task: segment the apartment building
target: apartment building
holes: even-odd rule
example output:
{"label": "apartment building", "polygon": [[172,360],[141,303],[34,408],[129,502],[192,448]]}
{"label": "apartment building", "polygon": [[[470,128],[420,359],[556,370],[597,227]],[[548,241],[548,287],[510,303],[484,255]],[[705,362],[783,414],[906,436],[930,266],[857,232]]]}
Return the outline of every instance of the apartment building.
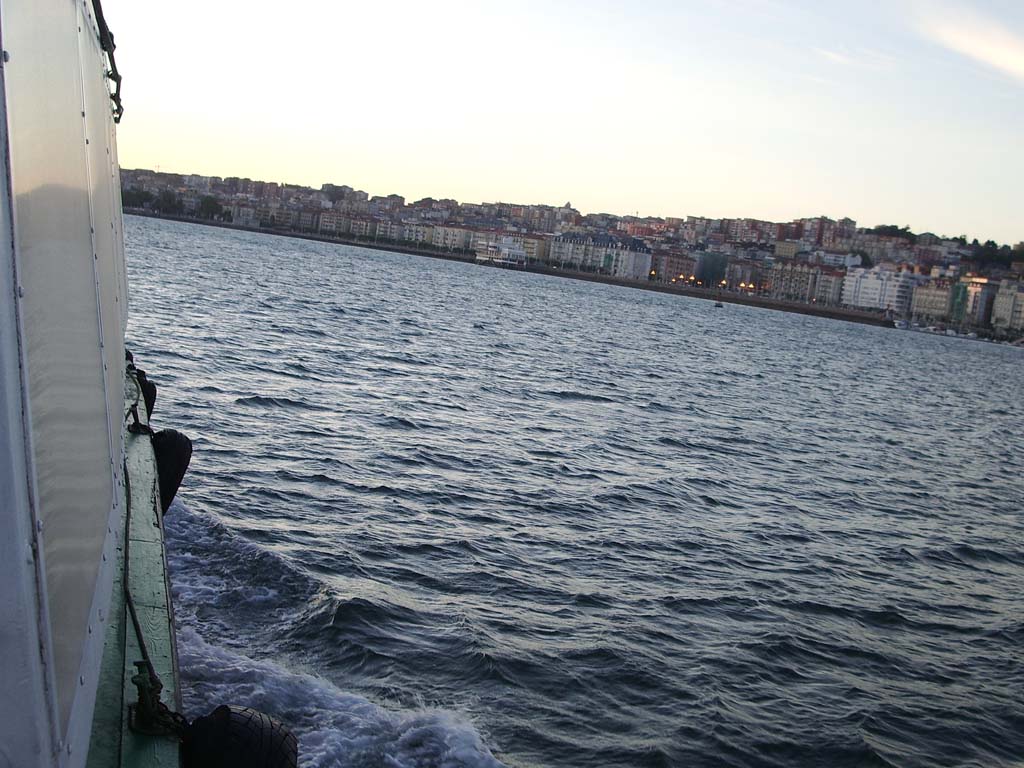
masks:
{"label": "apartment building", "polygon": [[1013,330],[1020,331],[1024,330],[1024,283],[1008,280],[1002,280],[993,301],[991,320],[993,327],[1004,330]]}

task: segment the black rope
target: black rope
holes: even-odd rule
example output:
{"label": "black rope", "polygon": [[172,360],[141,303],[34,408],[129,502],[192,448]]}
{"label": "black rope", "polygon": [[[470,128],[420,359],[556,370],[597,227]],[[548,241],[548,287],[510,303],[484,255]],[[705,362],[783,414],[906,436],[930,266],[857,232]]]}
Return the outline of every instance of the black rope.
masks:
{"label": "black rope", "polygon": [[107,55],[110,67],[107,75],[115,83],[115,89],[110,97],[114,105],[113,118],[115,123],[119,123],[124,110],[121,99],[121,86],[122,78],[118,71],[114,56],[114,52],[116,47],[113,35],[106,23],[101,4],[101,0],[92,0],[93,9],[99,33],[101,48]]}

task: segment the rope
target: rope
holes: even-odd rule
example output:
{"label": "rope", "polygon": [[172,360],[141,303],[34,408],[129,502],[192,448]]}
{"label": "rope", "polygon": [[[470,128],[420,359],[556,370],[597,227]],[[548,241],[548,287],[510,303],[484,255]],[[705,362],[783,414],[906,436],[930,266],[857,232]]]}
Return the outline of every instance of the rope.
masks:
{"label": "rope", "polygon": [[114,105],[113,118],[115,123],[119,123],[124,110],[121,99],[121,86],[122,78],[118,71],[114,57],[115,45],[113,35],[106,23],[101,4],[101,0],[92,0],[93,9],[99,33],[101,48],[107,55],[110,67],[107,75],[115,84],[115,89],[110,97]]}

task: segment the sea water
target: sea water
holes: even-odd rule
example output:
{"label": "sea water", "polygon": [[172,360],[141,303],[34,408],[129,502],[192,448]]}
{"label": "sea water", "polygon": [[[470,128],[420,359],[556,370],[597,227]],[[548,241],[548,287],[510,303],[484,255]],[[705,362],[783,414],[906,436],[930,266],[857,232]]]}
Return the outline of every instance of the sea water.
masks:
{"label": "sea water", "polygon": [[1024,749],[1024,350],[731,305],[332,244],[127,217],[132,313],[128,336],[138,362],[160,386],[154,425],[185,430],[196,445],[190,472],[166,521],[185,705],[193,717],[225,701],[264,709],[295,729],[304,766],[1019,766]]}

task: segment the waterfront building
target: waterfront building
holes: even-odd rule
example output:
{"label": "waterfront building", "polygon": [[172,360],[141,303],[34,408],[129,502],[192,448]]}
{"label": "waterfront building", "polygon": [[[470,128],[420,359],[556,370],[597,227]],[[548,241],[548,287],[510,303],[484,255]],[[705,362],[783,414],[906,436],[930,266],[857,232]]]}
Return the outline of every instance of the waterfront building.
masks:
{"label": "waterfront building", "polygon": [[780,259],[774,263],[768,273],[769,294],[772,298],[804,302],[810,302],[815,298],[818,278],[821,272],[819,267],[802,262]]}
{"label": "waterfront building", "polygon": [[653,255],[651,268],[655,273],[656,281],[665,283],[680,282],[688,282],[695,273],[696,261],[691,254],[685,251],[673,250],[666,250]]}
{"label": "waterfront building", "polygon": [[508,265],[525,266],[527,262],[526,253],[522,246],[521,241],[517,242],[513,237],[497,234],[492,238],[487,238],[476,241],[474,248],[476,261]]}
{"label": "waterfront building", "polygon": [[534,264],[547,262],[548,242],[546,238],[528,233],[489,231],[478,231],[473,233],[470,247],[476,255],[477,260],[497,261],[520,264]]}
{"label": "waterfront building", "polygon": [[338,225],[339,221],[342,217],[334,210],[321,211],[319,218],[319,233],[327,235],[334,235],[338,233]]}
{"label": "waterfront building", "polygon": [[435,226],[432,232],[432,244],[437,248],[451,250],[467,250],[470,246],[472,234],[471,230],[459,227],[443,226]]}
{"label": "waterfront building", "polygon": [[993,301],[991,321],[994,328],[1002,330],[1011,330],[1020,331],[1024,330],[1024,283],[1008,280],[1002,280]]}
{"label": "waterfront building", "polygon": [[666,265],[669,274],[677,274],[683,277],[678,279],[686,279],[691,281],[695,280],[697,260],[692,253],[683,253],[668,257]]}
{"label": "waterfront building", "polygon": [[979,327],[989,326],[991,320],[994,301],[1000,285],[988,278],[973,276],[964,276],[955,287],[951,312],[951,318],[953,322],[964,326]]}
{"label": "waterfront building", "polygon": [[744,290],[749,289],[753,290],[754,286],[760,284],[760,280],[762,265],[755,261],[747,259],[734,259],[728,263],[725,276],[729,290],[737,290],[742,285]]}
{"label": "waterfront building", "polygon": [[551,239],[547,261],[562,268],[592,272],[636,280],[648,278],[653,259],[649,250],[640,240],[619,240],[607,235],[584,235],[577,233],[571,233]]}
{"label": "waterfront building", "polygon": [[415,243],[428,243],[432,242],[433,232],[433,227],[429,225],[417,223],[405,223],[402,228],[401,238],[403,241]]}
{"label": "waterfront building", "polygon": [[651,267],[651,252],[631,248],[613,247],[607,249],[605,257],[605,264],[611,259],[610,272],[613,276],[633,280],[644,280],[648,278]]}
{"label": "waterfront building", "polygon": [[376,228],[376,237],[380,240],[390,240],[395,241],[400,240],[404,230],[404,227],[401,222],[389,220],[378,220]]}
{"label": "waterfront building", "polygon": [[909,311],[915,279],[911,272],[905,271],[898,271],[890,265],[880,265],[870,269],[854,268],[849,270],[843,282],[841,303],[850,307],[891,312],[899,316],[905,315]]}
{"label": "waterfront building", "polygon": [[349,231],[353,236],[366,238],[373,237],[376,233],[376,223],[372,219],[360,218],[351,218]]}
{"label": "waterfront building", "polygon": [[228,207],[234,224],[249,227],[255,227],[259,225],[259,220],[257,215],[257,211],[253,206],[236,204]]}
{"label": "waterfront building", "polygon": [[573,234],[566,234],[552,239],[549,251],[549,262],[559,268],[580,271],[595,271],[587,263],[587,238]]}
{"label": "waterfront building", "polygon": [[953,289],[951,283],[947,281],[931,281],[914,287],[912,296],[911,313],[913,317],[925,322],[943,322],[950,319],[953,299]]}
{"label": "waterfront building", "polygon": [[257,215],[260,227],[280,228],[289,225],[289,212],[281,207],[275,200],[269,204],[260,206],[257,210]]}
{"label": "waterfront building", "polygon": [[826,267],[819,270],[813,301],[826,306],[836,306],[840,304],[842,299],[842,288],[846,274],[844,270]]}
{"label": "waterfront building", "polygon": [[725,254],[708,250],[700,252],[697,259],[696,276],[698,284],[707,287],[717,287],[725,279],[727,267],[729,260]]}
{"label": "waterfront building", "polygon": [[550,244],[550,239],[542,236],[524,234],[515,236],[520,239],[527,258],[528,263],[544,263],[547,261]]}

